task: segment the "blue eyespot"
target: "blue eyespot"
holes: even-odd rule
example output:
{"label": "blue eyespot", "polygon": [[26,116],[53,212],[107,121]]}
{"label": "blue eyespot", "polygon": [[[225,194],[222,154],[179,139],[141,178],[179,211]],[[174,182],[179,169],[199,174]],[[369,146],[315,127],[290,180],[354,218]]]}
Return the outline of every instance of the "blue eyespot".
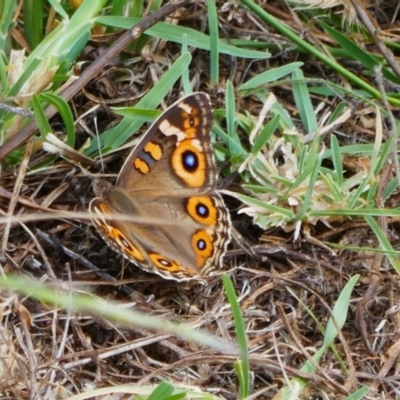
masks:
{"label": "blue eyespot", "polygon": [[201,203],[198,203],[196,206],[196,211],[199,216],[203,218],[206,218],[210,215],[208,207]]}
{"label": "blue eyespot", "polygon": [[199,165],[197,154],[189,150],[187,150],[182,153],[182,161],[183,165],[186,169],[190,171],[196,171]]}
{"label": "blue eyespot", "polygon": [[198,240],[197,245],[198,249],[201,251],[205,250],[206,248],[206,243],[203,239],[199,239],[201,240]]}

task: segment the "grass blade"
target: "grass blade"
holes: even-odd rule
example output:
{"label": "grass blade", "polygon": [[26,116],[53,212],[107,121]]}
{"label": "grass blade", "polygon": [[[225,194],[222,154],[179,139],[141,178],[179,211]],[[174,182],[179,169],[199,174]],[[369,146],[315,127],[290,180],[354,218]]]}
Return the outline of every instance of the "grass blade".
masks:
{"label": "grass blade", "polygon": [[237,363],[235,368],[238,374],[240,385],[240,398],[244,399],[250,394],[250,371],[247,338],[242,315],[237,299],[234,288],[230,279],[225,273],[222,277],[225,292],[231,308],[235,323],[235,328],[240,356],[240,362]]}

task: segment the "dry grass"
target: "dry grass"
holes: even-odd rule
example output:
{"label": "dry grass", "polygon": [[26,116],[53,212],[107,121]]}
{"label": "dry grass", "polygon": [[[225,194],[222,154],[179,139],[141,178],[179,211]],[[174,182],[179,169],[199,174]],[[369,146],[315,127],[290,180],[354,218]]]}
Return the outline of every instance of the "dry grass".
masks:
{"label": "dry grass", "polygon": [[[278,228],[260,229],[248,215],[237,213],[243,204],[228,195],[225,199],[231,213],[233,223],[246,245],[242,248],[239,241],[232,242],[223,266],[233,282],[246,329],[251,375],[251,394],[258,399],[277,399],[279,391],[295,376],[307,382],[299,399],[344,399],[364,386],[370,388],[367,399],[399,399],[399,340],[400,324],[398,306],[400,301],[399,276],[383,253],[365,250],[380,248],[380,244],[366,220],[342,216],[335,221],[322,219],[311,225],[304,224],[297,239],[294,231]],[[50,284],[58,291],[88,294],[92,298],[119,302],[124,308],[142,312],[163,321],[168,320],[211,333],[236,347],[235,321],[219,276],[210,278],[206,285],[170,281],[145,273],[108,248],[84,216],[91,197],[91,178],[69,162],[59,158],[43,168],[37,168],[48,156],[39,143],[28,142],[17,165],[4,163],[1,173],[0,216],[5,216],[12,207],[14,216],[28,217],[31,221],[0,225],[3,273],[21,275]],[[0,295],[2,318],[0,329],[0,397],[6,399],[60,399],[97,388],[107,388],[95,398],[128,398],[117,390],[137,393],[163,380],[193,391],[187,398],[196,398],[195,392],[201,391],[226,399],[238,398],[238,378],[233,365],[238,358],[236,352],[222,351],[184,339],[170,331],[154,330],[106,319],[86,310],[72,311],[49,304],[4,288]],[[229,40],[243,38],[271,42],[272,59],[253,61],[220,54],[220,85],[210,87],[210,52],[192,48],[192,60],[189,70],[194,90],[209,92],[215,109],[225,107],[225,81],[230,79],[235,87],[266,70],[295,61],[304,61],[303,72],[306,78],[319,78],[342,84],[341,78],[312,56],[300,52],[246,8],[237,8],[234,2],[218,2],[221,37]],[[180,46],[168,41],[153,40],[145,58],[127,50],[70,102],[76,119],[84,114],[76,128],[78,149],[89,138],[114,124],[120,119],[109,107],[133,105],[157,82],[181,52]],[[323,344],[325,328],[342,290],[351,277],[360,276],[352,293],[346,321],[332,345],[310,373],[301,369]],[[375,136],[375,115],[370,125],[354,111],[345,124],[334,128],[340,144],[373,143]],[[271,14],[304,36],[311,35],[310,42],[331,40],[316,28],[310,30],[301,19],[279,2],[269,2],[263,6]],[[201,30],[207,17],[205,4],[188,5],[178,24]],[[257,120],[263,105],[258,96],[236,93],[236,111]],[[221,188],[242,193],[241,185],[252,180],[234,172],[228,161],[222,166]],[[90,172],[96,174],[103,166],[111,181],[122,165],[126,150],[102,158]],[[398,217],[381,216],[377,221],[394,249],[400,248]],[[272,88],[281,105],[295,118],[298,112],[290,84]],[[384,8],[370,8],[371,17],[385,30],[384,23],[396,12],[395,3]],[[355,156],[342,159],[346,175],[362,170],[364,161]],[[325,99],[325,112],[335,109],[341,98],[326,99],[321,95],[311,95],[315,106]],[[43,213],[55,211],[77,213],[74,219],[62,217],[42,220]],[[398,208],[398,195],[396,190],[380,207],[388,210]],[[170,104],[179,97],[180,88],[178,84],[165,101]],[[56,116],[51,122],[54,131],[62,131],[61,121]],[[239,126],[238,133],[246,147],[249,139]],[[346,67],[357,75],[357,64],[349,62]],[[368,108],[349,101],[349,105],[363,111]],[[327,243],[341,245],[343,249],[327,248]],[[393,116],[397,116],[397,107],[390,105]],[[388,174],[393,177],[395,172],[391,166]],[[383,172],[375,180],[385,180]],[[132,385],[128,388],[118,389],[120,385]],[[125,60],[134,57],[129,66]]]}

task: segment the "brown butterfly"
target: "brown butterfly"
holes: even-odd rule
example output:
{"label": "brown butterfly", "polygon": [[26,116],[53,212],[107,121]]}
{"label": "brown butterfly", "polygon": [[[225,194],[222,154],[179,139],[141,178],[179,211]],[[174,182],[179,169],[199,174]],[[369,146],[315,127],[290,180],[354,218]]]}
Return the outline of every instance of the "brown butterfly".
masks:
{"label": "brown butterfly", "polygon": [[[181,99],[167,109],[154,123],[128,157],[121,170],[114,186],[99,180],[95,181],[94,190],[97,196],[90,204],[90,210],[94,224],[105,241],[115,250],[146,271],[154,272],[165,278],[181,281],[207,276],[214,270],[220,268],[230,237],[230,219],[228,211],[220,195],[216,189],[216,168],[211,143],[210,133],[213,115],[208,95],[201,93],[193,93]],[[113,219],[113,214],[122,214],[135,217],[143,221],[147,218],[159,221],[158,223],[135,222]]]}

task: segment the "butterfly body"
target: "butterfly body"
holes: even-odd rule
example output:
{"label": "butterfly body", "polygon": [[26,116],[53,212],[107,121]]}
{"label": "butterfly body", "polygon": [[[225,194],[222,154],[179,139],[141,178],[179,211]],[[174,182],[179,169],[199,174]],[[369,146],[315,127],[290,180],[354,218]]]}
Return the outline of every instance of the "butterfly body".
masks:
{"label": "butterfly body", "polygon": [[[220,195],[216,190],[216,169],[210,141],[212,114],[208,96],[202,93],[194,93],[180,100],[166,110],[153,124],[125,162],[114,186],[100,180],[95,180],[94,189],[97,196],[91,203],[90,208],[94,224],[102,236],[110,246],[146,271],[154,272],[166,278],[180,281],[207,276],[215,269],[219,269],[230,238],[230,221],[229,214]],[[112,218],[113,215],[126,215],[128,219]]]}

